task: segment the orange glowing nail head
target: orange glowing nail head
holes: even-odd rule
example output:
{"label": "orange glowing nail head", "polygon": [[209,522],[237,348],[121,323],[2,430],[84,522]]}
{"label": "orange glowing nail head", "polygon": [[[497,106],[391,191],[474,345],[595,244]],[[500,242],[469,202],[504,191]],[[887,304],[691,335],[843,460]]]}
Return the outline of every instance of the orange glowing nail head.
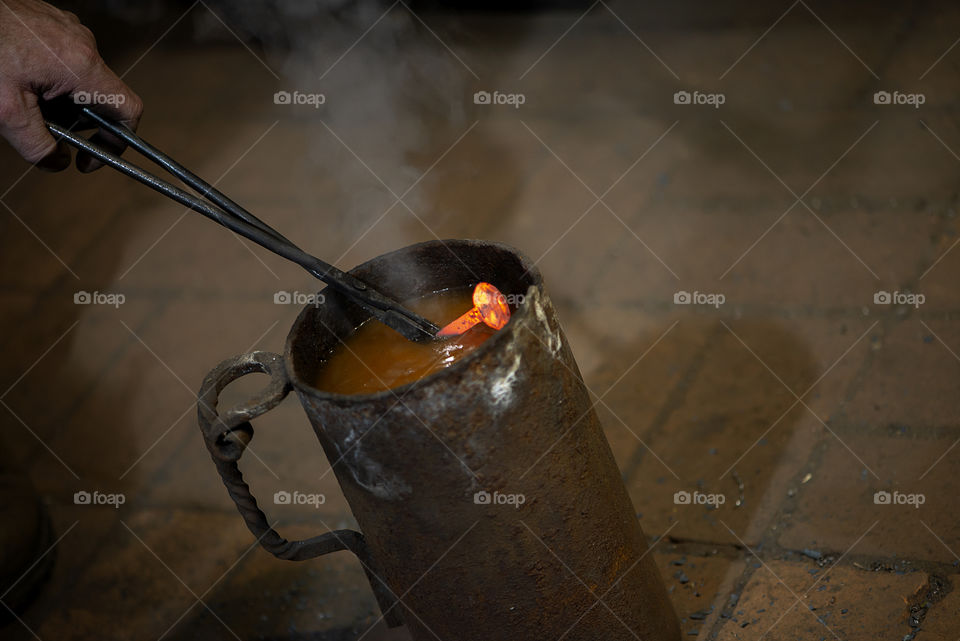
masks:
{"label": "orange glowing nail head", "polygon": [[486,282],[481,282],[476,287],[473,293],[473,308],[446,326],[437,333],[436,337],[446,337],[460,335],[481,322],[496,330],[500,329],[505,326],[511,317],[511,313],[505,298],[495,286]]}

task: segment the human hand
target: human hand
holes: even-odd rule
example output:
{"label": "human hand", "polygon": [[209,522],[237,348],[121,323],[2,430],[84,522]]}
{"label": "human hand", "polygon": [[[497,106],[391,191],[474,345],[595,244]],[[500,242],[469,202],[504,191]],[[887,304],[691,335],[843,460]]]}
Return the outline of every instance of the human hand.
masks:
{"label": "human hand", "polygon": [[[56,141],[45,125],[39,102],[66,95],[119,122],[131,129],[136,129],[142,112],[142,101],[122,80],[108,68],[98,53],[94,36],[72,13],[62,11],[39,0],[0,0],[0,130],[0,134],[28,161],[44,169],[59,171],[70,165],[70,151],[65,143]],[[110,134],[97,132],[92,141],[119,153],[123,148],[122,143]],[[85,172],[98,168],[102,164],[86,154],[77,154],[77,168]]]}

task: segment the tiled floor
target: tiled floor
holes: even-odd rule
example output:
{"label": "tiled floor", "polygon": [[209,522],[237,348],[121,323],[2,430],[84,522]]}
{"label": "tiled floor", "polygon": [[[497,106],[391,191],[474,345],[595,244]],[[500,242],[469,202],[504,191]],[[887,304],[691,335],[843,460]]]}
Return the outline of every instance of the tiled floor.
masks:
{"label": "tiled floor", "polygon": [[[148,105],[140,132],[313,252],[346,267],[400,246],[437,237],[473,237],[506,241],[539,262],[588,386],[603,400],[597,407],[685,634],[700,639],[905,639],[954,641],[960,633],[960,524],[955,501],[960,475],[960,287],[957,213],[960,125],[957,119],[960,8],[801,2],[779,6],[602,2],[542,13],[449,14],[396,5],[327,17],[263,18],[224,3],[199,4],[151,49],[179,14],[154,16],[116,43],[103,32],[104,51]],[[299,270],[106,169],[90,176],[32,172],[3,147],[0,274],[4,442],[44,496],[61,537],[53,577],[38,600],[1,634],[9,639],[358,639],[380,618],[357,561],[343,553],[299,565],[277,561],[254,544],[214,473],[195,424],[194,395],[207,371],[223,358],[255,348],[279,351],[297,308],[273,303],[277,290],[309,292],[314,284]],[[251,483],[263,496],[288,485],[315,487],[329,498],[319,510],[275,508],[281,531],[301,536],[354,522],[327,466],[294,400],[262,420],[257,461],[244,464]],[[73,504],[80,490],[124,493],[120,509]],[[280,90],[325,94],[324,106],[273,104]],[[473,104],[476,90],[524,95],[522,106]],[[719,509],[674,503],[677,491],[723,495]],[[73,304],[79,291],[122,293],[121,306]],[[924,96],[922,106],[874,104],[877,91]],[[720,306],[674,304],[680,291],[723,295]],[[877,491],[923,496],[922,506],[874,504]],[[723,105],[674,104],[681,91],[723,95]],[[920,306],[876,303],[877,292],[923,295]],[[257,34],[268,42],[241,45],[210,11],[240,34]],[[296,47],[284,53],[271,44],[282,26]],[[364,639],[407,638],[380,625]]]}

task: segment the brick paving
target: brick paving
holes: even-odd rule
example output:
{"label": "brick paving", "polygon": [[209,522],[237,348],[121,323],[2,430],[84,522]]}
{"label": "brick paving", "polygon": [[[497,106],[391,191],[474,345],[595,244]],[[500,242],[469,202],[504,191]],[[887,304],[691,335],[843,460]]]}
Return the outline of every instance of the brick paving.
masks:
{"label": "brick paving", "polygon": [[[130,70],[127,79],[148,105],[141,133],[304,246],[345,268],[399,246],[436,237],[480,237],[508,242],[538,261],[588,387],[603,399],[598,412],[688,639],[905,639],[954,641],[960,632],[960,524],[954,508],[960,456],[957,390],[960,385],[960,252],[956,209],[960,132],[955,116],[960,8],[922,5],[880,10],[862,2],[838,7],[801,2],[790,7],[601,4],[536,15],[421,14],[459,60],[423,29],[404,52],[390,50],[389,35],[409,21],[400,7],[318,82],[320,75],[375,18],[346,33],[339,52],[247,50],[198,8]],[[298,308],[272,302],[277,290],[309,292],[314,285],[302,272],[107,170],[88,176],[31,172],[5,147],[0,150],[0,245],[3,366],[0,417],[6,447],[28,468],[63,537],[52,582],[3,638],[138,638],[357,639],[405,639],[405,630],[385,630],[358,563],[345,553],[302,564],[284,564],[255,547],[213,471],[195,425],[193,396],[206,372],[223,358],[255,348],[279,351]],[[289,399],[258,427],[257,455],[244,469],[262,497],[286,487],[312,487],[329,498],[319,510],[270,509],[282,532],[303,536],[355,523],[295,400]],[[102,35],[112,65],[123,70],[139,58],[148,43]],[[273,104],[274,91],[297,88],[327,92],[322,109]],[[123,492],[128,501],[118,509],[74,505],[75,491]],[[524,93],[522,107],[472,104],[477,90]],[[73,304],[78,291],[123,293],[121,307]],[[922,106],[873,104],[877,91],[924,94]],[[722,106],[674,104],[677,91],[724,94]],[[674,304],[678,291],[725,296],[721,306]],[[879,292],[924,296],[922,304],[874,302]],[[683,494],[720,497],[721,505],[676,503]],[[432,61],[428,72],[408,74],[403,58]],[[157,38],[178,16],[170,14],[151,27]]]}

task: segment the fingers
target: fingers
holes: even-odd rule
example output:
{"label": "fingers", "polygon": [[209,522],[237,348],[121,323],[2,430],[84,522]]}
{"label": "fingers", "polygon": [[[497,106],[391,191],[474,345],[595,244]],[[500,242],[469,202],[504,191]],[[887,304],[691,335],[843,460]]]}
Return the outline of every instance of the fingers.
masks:
{"label": "fingers", "polygon": [[50,171],[54,172],[61,171],[69,167],[71,160],[71,154],[70,147],[64,141],[58,141],[54,151],[46,156],[36,164],[36,167],[46,171]]}
{"label": "fingers", "polygon": [[[57,143],[46,127],[37,102],[37,98],[32,92],[13,90],[0,92],[0,133],[17,151],[27,161],[35,164],[56,153],[58,149]],[[67,152],[67,164],[69,164],[69,151],[61,148],[61,153],[47,162],[43,168],[56,170],[63,168],[62,152]]]}
{"label": "fingers", "polygon": [[118,77],[100,60],[84,73],[72,92],[75,102],[82,103],[98,113],[111,118],[136,131],[142,112],[142,102],[138,95]]}
{"label": "fingers", "polygon": [[[118,155],[122,154],[126,147],[122,142],[112,135],[103,131],[98,131],[90,137],[90,142],[103,149]],[[76,167],[82,173],[89,173],[98,169],[103,166],[103,163],[85,152],[78,152],[76,159]]]}
{"label": "fingers", "polygon": [[[83,103],[95,111],[116,121],[133,130],[137,128],[142,112],[142,100],[100,60],[81,78],[81,82],[73,93],[75,101]],[[92,142],[105,147],[118,154],[122,153],[125,146],[120,140],[106,132],[99,131],[91,138]],[[82,172],[90,172],[102,166],[95,158],[83,153],[77,155],[77,168]]]}
{"label": "fingers", "polygon": [[[98,53],[94,36],[74,15],[35,0],[0,0],[0,100],[0,132],[26,160],[45,168],[58,169],[63,167],[68,150],[64,145],[58,145],[47,129],[38,105],[38,99],[50,100],[66,95],[72,96],[77,103],[84,104],[132,129],[137,127],[143,106],[138,96],[108,68]],[[101,132],[93,141],[111,147],[119,154],[122,150],[121,142]],[[91,170],[98,164],[87,158],[79,161],[80,170]]]}

